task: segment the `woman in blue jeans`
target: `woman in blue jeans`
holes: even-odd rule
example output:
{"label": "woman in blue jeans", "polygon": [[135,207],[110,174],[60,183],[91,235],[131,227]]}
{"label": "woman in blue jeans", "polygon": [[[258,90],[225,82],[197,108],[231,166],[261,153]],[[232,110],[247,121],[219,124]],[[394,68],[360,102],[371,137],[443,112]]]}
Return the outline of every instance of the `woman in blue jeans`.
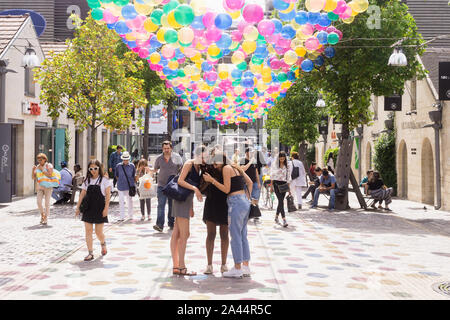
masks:
{"label": "woman in blue jeans", "polygon": [[229,228],[231,239],[230,244],[235,265],[231,270],[222,273],[224,277],[241,278],[250,276],[250,267],[249,269],[250,253],[249,244],[247,238],[247,224],[249,216],[250,206],[250,201],[245,192],[246,184],[250,195],[251,193],[253,184],[252,181],[238,165],[230,165],[223,163],[223,154],[216,153],[212,162],[214,167],[219,170],[223,167],[223,185],[207,173],[204,174],[204,180],[211,183],[221,191],[228,195],[227,199],[228,209]]}

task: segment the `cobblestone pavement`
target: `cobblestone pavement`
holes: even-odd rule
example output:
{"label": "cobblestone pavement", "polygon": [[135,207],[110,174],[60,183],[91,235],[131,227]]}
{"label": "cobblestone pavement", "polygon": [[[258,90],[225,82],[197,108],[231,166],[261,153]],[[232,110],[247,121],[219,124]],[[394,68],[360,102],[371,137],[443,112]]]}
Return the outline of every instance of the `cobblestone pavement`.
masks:
{"label": "cobblestone pavement", "polygon": [[[156,216],[156,200],[152,201],[152,221],[139,222],[138,201],[135,201],[135,220],[122,223],[109,223],[105,227],[109,253],[101,258],[99,243],[95,241],[95,261],[82,262],[86,252],[82,222],[74,218],[74,210],[69,206],[52,206],[48,227],[39,226],[39,215],[35,207],[35,198],[25,198],[0,209],[0,299],[234,299],[449,299],[450,297],[433,290],[433,285],[450,280],[450,213],[409,201],[395,200],[391,207],[395,212],[353,210],[328,212],[324,208],[326,204],[322,198],[319,209],[304,209],[287,215],[289,226],[284,228],[274,223],[274,211],[264,209],[261,223],[249,222],[252,278],[239,280],[222,278],[220,272],[220,241],[217,235],[214,257],[214,275],[207,276],[202,274],[206,266],[205,248],[206,228],[202,221],[202,203],[195,202],[196,215],[191,221],[191,235],[187,250],[187,266],[200,274],[192,277],[173,277],[169,246],[170,232],[166,228],[162,234],[152,229]],[[118,214],[118,204],[112,204],[111,215]],[[356,199],[351,198],[351,207],[358,207]],[[227,266],[232,267],[231,249]]]}

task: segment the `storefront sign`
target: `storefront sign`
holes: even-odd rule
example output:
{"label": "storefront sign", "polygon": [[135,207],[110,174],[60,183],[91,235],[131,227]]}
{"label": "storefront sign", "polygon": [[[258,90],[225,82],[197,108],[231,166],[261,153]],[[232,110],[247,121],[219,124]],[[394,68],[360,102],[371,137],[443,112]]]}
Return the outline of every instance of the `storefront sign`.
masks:
{"label": "storefront sign", "polygon": [[36,103],[30,103],[30,114],[33,115],[39,115],[41,114],[41,110],[38,104]]}
{"label": "storefront sign", "polygon": [[0,123],[0,184],[1,188],[0,197],[0,203],[6,203],[11,202],[12,196],[11,190],[12,188],[12,165],[11,161],[12,155],[12,140],[11,136],[12,130],[12,124]]}
{"label": "storefront sign", "polygon": [[439,100],[443,101],[450,100],[450,62],[439,62]]}

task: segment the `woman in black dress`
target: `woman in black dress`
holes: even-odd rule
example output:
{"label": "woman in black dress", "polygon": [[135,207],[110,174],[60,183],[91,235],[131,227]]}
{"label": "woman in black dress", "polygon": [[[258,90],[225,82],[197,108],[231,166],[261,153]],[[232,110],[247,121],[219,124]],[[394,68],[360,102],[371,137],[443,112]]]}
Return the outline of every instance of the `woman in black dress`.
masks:
{"label": "woman in black dress", "polygon": [[[228,214],[227,195],[218,189],[214,185],[209,184],[205,191],[206,197],[203,215],[203,220],[207,227],[206,249],[207,253],[207,260],[208,264],[204,274],[213,274],[213,268],[212,263],[217,226],[220,226],[221,250],[221,259],[222,263],[221,268],[221,273],[228,271],[226,264],[229,244],[228,229]],[[218,181],[223,184],[223,178],[222,171],[223,167],[226,163],[226,158],[222,152],[217,151],[214,149],[211,154],[212,161],[209,161],[210,164],[206,165],[204,173],[206,172]],[[223,162],[223,165],[216,166],[216,169],[212,164],[213,163]]]}
{"label": "woman in black dress", "polygon": [[102,250],[101,253],[104,257],[107,253],[105,238],[103,231],[104,222],[105,223],[109,222],[107,216],[108,214],[111,190],[111,185],[109,179],[105,177],[101,163],[97,160],[91,160],[88,165],[88,169],[86,178],[81,187],[82,189],[76,209],[76,216],[80,215],[80,206],[82,211],[82,220],[85,225],[85,231],[86,241],[89,253],[85,258],[84,261],[90,261],[94,259],[93,250],[93,236],[94,224],[95,226],[95,230],[98,240],[100,240]]}

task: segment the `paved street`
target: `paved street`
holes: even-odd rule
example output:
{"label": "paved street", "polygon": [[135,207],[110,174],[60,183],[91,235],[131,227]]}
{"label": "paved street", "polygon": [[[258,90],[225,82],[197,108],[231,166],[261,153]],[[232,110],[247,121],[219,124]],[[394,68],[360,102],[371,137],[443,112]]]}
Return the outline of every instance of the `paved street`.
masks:
{"label": "paved street", "polygon": [[[74,218],[71,206],[52,207],[48,227],[39,227],[39,215],[35,207],[35,198],[26,198],[0,208],[0,299],[234,299],[449,299],[450,295],[439,294],[433,289],[433,285],[450,280],[450,213],[436,210],[428,206],[425,210],[423,204],[395,199],[391,207],[395,212],[351,210],[340,212],[329,212],[324,209],[326,204],[322,198],[318,210],[305,209],[288,215],[288,229],[273,223],[274,211],[264,210],[261,224],[249,223],[249,239],[252,257],[251,262],[252,278],[243,280],[222,278],[220,272],[220,243],[217,235],[214,261],[215,275],[207,276],[202,274],[206,266],[205,240],[206,228],[202,221],[202,204],[196,203],[195,217],[191,221],[191,235],[187,251],[187,266],[200,275],[192,277],[173,277],[169,246],[170,231],[156,232],[152,227],[156,218],[156,200],[152,201],[152,221],[141,222],[137,201],[135,200],[135,220],[119,224],[113,222],[105,226],[109,253],[101,258],[99,243],[95,242],[95,261],[82,262],[87,253],[82,222]],[[118,204],[112,204],[111,215],[117,214]],[[351,197],[351,207],[358,208],[356,199]],[[232,267],[232,258],[230,249],[228,267]]]}

